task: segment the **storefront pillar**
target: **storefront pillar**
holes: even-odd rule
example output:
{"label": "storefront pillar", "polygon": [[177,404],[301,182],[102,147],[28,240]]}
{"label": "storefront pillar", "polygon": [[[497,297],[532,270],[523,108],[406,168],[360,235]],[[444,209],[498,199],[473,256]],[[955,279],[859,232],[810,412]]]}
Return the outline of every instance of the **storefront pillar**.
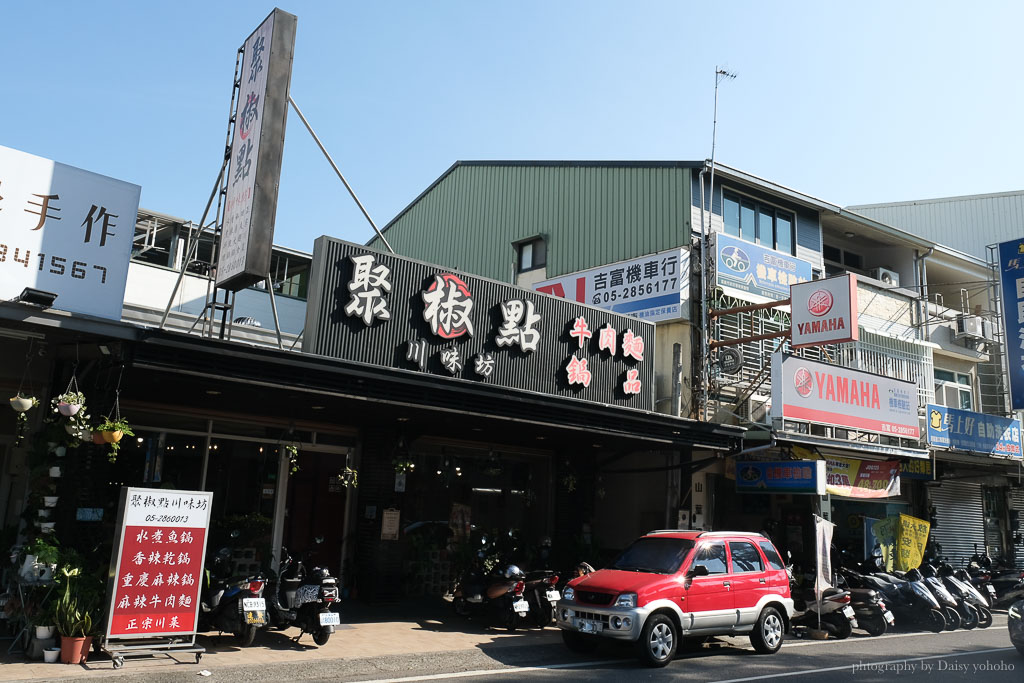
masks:
{"label": "storefront pillar", "polygon": [[281,554],[280,550],[283,542],[288,486],[291,463],[288,451],[284,448],[279,448],[276,481],[276,489],[274,501],[274,513],[272,525],[272,533],[270,567],[273,572],[278,572]]}

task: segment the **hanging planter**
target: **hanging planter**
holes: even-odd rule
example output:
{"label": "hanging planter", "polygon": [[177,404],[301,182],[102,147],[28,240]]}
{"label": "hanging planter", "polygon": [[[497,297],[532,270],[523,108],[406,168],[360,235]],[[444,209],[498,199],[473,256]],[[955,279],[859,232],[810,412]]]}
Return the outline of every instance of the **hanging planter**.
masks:
{"label": "hanging planter", "polygon": [[[115,463],[119,453],[120,442],[124,435],[135,436],[128,422],[115,412],[116,417],[112,418],[107,416],[104,421],[95,428],[94,439],[96,434],[100,434],[100,440],[96,443],[104,443],[111,447],[107,457],[111,463]],[[117,407],[115,402],[115,411],[117,411]]]}
{"label": "hanging planter", "polygon": [[343,471],[338,475],[338,479],[343,487],[347,488],[351,487],[356,489],[358,486],[358,474],[357,470],[347,467],[345,467]]}
{"label": "hanging planter", "polygon": [[56,507],[58,500],[59,496],[43,496],[44,506],[47,508],[52,508]]}
{"label": "hanging planter", "polygon": [[97,430],[91,433],[91,439],[94,444],[98,445],[102,445],[106,442],[104,436],[102,432]]}
{"label": "hanging planter", "polygon": [[26,397],[19,391],[17,395],[9,399],[11,407],[17,414],[16,420],[15,441],[14,445],[19,446],[24,437],[25,431],[27,427],[27,411],[39,404],[38,400],[34,397]]}
{"label": "hanging planter", "polygon": [[283,446],[289,458],[289,474],[292,475],[299,471],[300,468],[298,464],[298,447],[293,444],[290,444]]}
{"label": "hanging planter", "polygon": [[400,457],[396,456],[392,461],[394,468],[396,474],[409,473],[415,469],[415,464],[409,457]]}
{"label": "hanging planter", "polygon": [[73,447],[78,446],[81,440],[88,440],[90,437],[88,424],[89,416],[86,409],[86,397],[78,388],[77,379],[73,373],[65,392],[51,399],[52,412],[66,419],[64,429],[71,438],[69,444]]}

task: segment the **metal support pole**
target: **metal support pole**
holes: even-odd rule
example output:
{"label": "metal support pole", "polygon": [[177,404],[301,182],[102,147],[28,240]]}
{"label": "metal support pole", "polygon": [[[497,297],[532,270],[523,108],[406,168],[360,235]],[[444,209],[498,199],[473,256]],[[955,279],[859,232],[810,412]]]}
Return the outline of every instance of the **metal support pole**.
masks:
{"label": "metal support pole", "polygon": [[200,490],[206,491],[208,468],[212,438],[212,430],[213,420],[207,420],[207,432],[204,443],[204,447],[201,477]]}
{"label": "metal support pole", "polygon": [[356,203],[371,226],[380,238],[390,253],[395,254],[394,250],[378,228],[333,160],[293,99],[289,94],[289,102],[300,118],[329,163]]}
{"label": "metal support pole", "polygon": [[274,514],[272,526],[272,554],[270,563],[272,572],[278,572],[281,555],[281,547],[283,543],[284,524],[285,514],[287,507],[287,496],[290,471],[290,460],[286,450],[281,444],[279,451],[274,508]]}
{"label": "metal support pole", "polygon": [[281,331],[273,288],[272,279],[268,273],[266,280],[267,289],[270,299],[277,338],[278,346],[280,350],[284,350],[282,339]]}

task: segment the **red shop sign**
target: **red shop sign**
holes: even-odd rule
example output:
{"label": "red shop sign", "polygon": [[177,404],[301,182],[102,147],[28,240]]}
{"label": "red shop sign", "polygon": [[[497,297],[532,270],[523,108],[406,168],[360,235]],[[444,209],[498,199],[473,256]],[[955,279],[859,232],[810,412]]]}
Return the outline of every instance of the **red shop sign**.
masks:
{"label": "red shop sign", "polygon": [[158,636],[195,634],[212,497],[211,492],[124,487],[121,494],[118,530],[111,565],[115,570],[108,588],[110,607],[106,634],[108,638],[142,638]]}

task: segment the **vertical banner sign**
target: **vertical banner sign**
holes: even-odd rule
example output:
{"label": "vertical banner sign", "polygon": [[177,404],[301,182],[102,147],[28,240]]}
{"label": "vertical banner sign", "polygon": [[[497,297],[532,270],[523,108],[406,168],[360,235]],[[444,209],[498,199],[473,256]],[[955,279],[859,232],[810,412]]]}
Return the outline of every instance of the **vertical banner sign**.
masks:
{"label": "vertical banner sign", "polygon": [[1011,404],[1011,410],[1024,410],[1024,237],[999,244],[999,262],[1005,332]]}
{"label": "vertical banner sign", "polygon": [[791,285],[791,310],[792,314],[791,345],[795,348],[858,341],[858,314],[857,279],[855,274],[848,273],[840,276]]}
{"label": "vertical banner sign", "polygon": [[218,248],[216,281],[218,287],[237,291],[267,277],[269,271],[284,141],[296,24],[295,15],[275,9],[244,43],[227,179],[227,189],[220,242]]}
{"label": "vertical banner sign", "polygon": [[111,559],[112,579],[108,587],[109,602],[107,638],[122,639],[190,635],[195,634],[212,498],[212,492],[123,487],[121,492],[118,532]]}
{"label": "vertical banner sign", "polygon": [[930,530],[930,523],[924,520],[900,513],[899,517],[898,550],[895,560],[895,569],[902,571],[908,571],[921,565]]}
{"label": "vertical banner sign", "polygon": [[824,590],[832,586],[831,581],[832,570],[830,553],[834,524],[814,514],[815,534],[815,548],[817,571],[815,585],[816,597],[820,602],[820,597]]}
{"label": "vertical banner sign", "polygon": [[57,294],[53,308],[120,321],[141,191],[139,186],[5,147],[0,146],[0,300],[12,300],[28,287]]}

